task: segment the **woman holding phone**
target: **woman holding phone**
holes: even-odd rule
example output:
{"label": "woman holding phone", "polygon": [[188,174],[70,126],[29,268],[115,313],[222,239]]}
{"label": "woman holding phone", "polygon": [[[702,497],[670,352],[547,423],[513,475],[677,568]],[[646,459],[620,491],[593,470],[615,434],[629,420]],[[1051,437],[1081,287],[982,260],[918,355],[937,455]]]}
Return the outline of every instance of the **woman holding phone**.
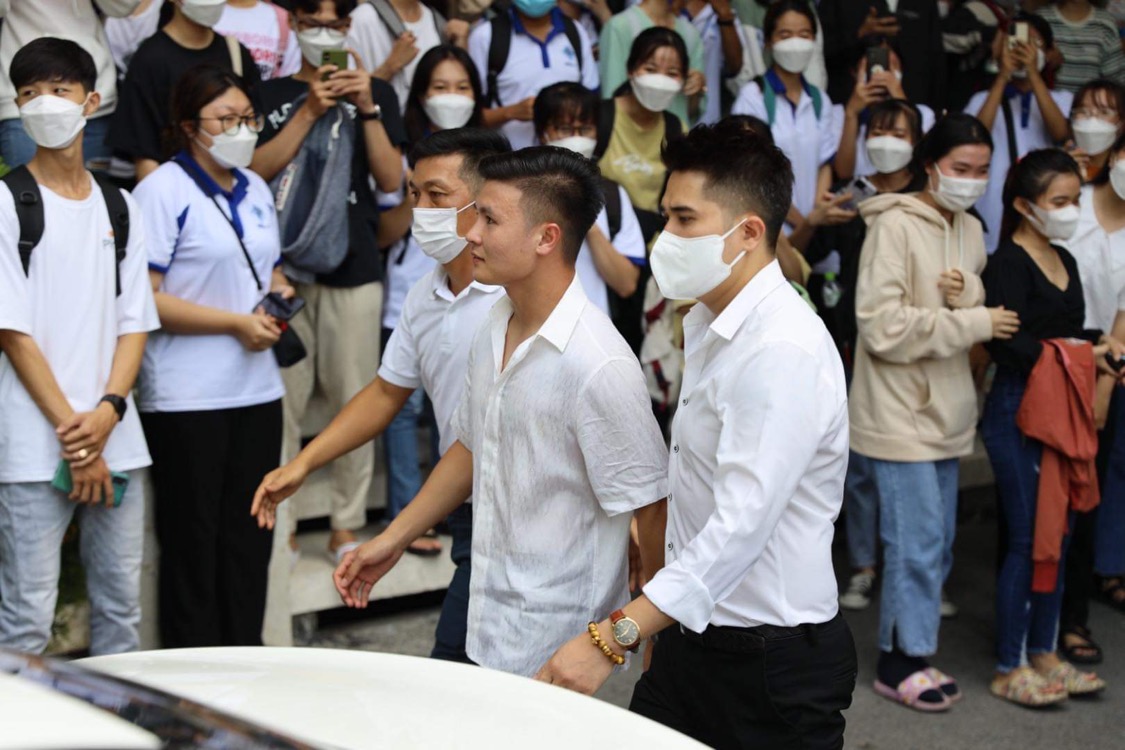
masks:
{"label": "woman holding phone", "polygon": [[280,242],[273,196],[263,179],[247,169],[263,124],[241,79],[223,68],[209,65],[189,69],[175,86],[171,101],[173,159],[159,166],[134,192],[147,229],[150,273],[162,329],[150,337],[138,383],[138,406],[154,461],[155,523],[160,548],[159,623],[163,647],[260,645],[272,533],[259,527],[249,513],[249,504],[261,476],[277,465],[281,446],[283,384],[272,348],[282,333],[281,322],[264,311],[261,301],[272,291],[289,300],[294,292],[280,272]]}

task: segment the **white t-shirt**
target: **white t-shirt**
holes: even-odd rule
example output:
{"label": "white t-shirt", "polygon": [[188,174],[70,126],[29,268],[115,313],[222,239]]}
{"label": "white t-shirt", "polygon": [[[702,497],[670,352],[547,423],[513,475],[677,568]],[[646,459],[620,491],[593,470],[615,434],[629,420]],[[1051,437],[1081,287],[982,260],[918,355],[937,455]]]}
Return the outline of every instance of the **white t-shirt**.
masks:
{"label": "white t-shirt", "polygon": [[[565,81],[577,82],[592,90],[598,90],[599,76],[597,64],[593,57],[591,41],[581,25],[576,25],[581,50],[574,50],[566,36],[561,11],[555,9],[551,11],[553,25],[545,43],[527,34],[516,14],[512,14],[512,37],[507,62],[498,75],[497,85],[501,106],[513,105],[529,97],[535,96],[544,88],[555,83]],[[488,87],[488,55],[492,34],[492,24],[485,22],[476,25],[469,37],[469,54],[477,68],[483,86]],[[509,140],[514,150],[534,145],[536,141],[533,122],[528,121],[510,121],[499,129]],[[581,71],[578,60],[582,56]]]}
{"label": "white t-shirt", "polygon": [[[361,2],[351,13],[352,21],[347,44],[356,50],[368,71],[374,70],[388,58],[395,42],[390,31],[379,17],[373,5],[368,2]],[[421,14],[419,20],[412,22],[403,21],[403,26],[415,36],[418,54],[389,81],[398,96],[400,108],[405,109],[415,70],[423,55],[430,49],[442,43],[435,24],[433,10],[420,2]]]}
{"label": "white t-shirt", "polygon": [[[987,252],[991,255],[998,247],[1003,210],[1003,189],[1009,169],[1013,161],[1009,153],[1007,130],[1002,108],[998,108],[991,132],[993,147],[989,182],[986,194],[974,205],[985,223],[985,243]],[[1032,93],[1024,95],[1017,94],[1009,98],[1015,129],[1015,141],[1020,157],[1034,150],[1053,146],[1054,142],[1049,135],[1037,101]],[[1073,93],[1066,91],[1052,91],[1051,95],[1064,117],[1068,117],[1073,99]],[[965,113],[975,116],[979,113],[988,95],[986,90],[973,95],[964,109]]]}
{"label": "white t-shirt", "polygon": [[214,28],[215,32],[225,35],[232,35],[249,50],[258,67],[262,81],[291,76],[302,68],[302,58],[295,31],[289,28],[287,19],[284,25],[286,33],[282,40],[283,27],[280,17],[289,15],[286,10],[267,2],[259,2],[254,6],[245,8],[232,6],[228,3],[224,8],[222,16]]}
{"label": "white t-shirt", "polygon": [[[117,263],[112,228],[101,192],[95,184],[85,200],[68,200],[41,186],[46,228],[32,255],[29,270],[25,276],[18,251],[19,226],[11,193],[5,184],[0,188],[0,328],[30,335],[39,347],[61,389],[73,409],[82,412],[93,410],[105,393],[119,336],[154,331],[159,323],[147,271],[145,223],[136,202],[125,192],[130,218],[129,242],[120,268],[122,295],[116,296]],[[44,482],[52,480],[60,459],[60,446],[53,427],[21,383],[8,357],[0,358],[0,482]],[[151,462],[137,412],[129,394],[127,415],[111,434],[103,454],[111,471],[127,471],[148,466]]]}
{"label": "white t-shirt", "polygon": [[147,8],[139,14],[119,18],[109,17],[104,20],[105,32],[110,50],[117,67],[119,77],[124,78],[133,55],[142,43],[156,32],[161,8],[163,3],[153,0]]}
{"label": "white t-shirt", "polygon": [[[610,241],[619,253],[629,258],[638,265],[644,265],[646,261],[646,247],[635,212],[624,188],[618,186],[621,205],[621,225],[616,237],[609,237],[609,224],[607,211],[604,207],[598,215],[595,224]],[[594,263],[588,241],[584,240],[576,262],[576,274],[589,301],[604,313],[609,314],[607,287]]]}
{"label": "white t-shirt", "polygon": [[1117,313],[1125,308],[1125,228],[1108,235],[1097,219],[1094,209],[1093,186],[1088,185],[1082,188],[1080,199],[1080,220],[1074,235],[1070,240],[1062,244],[1067,247],[1076,260],[1083,289],[1086,314],[1084,328],[1097,329],[1109,333],[1112,329]]}
{"label": "white t-shirt", "polygon": [[443,455],[456,439],[450,425],[463,393],[470,349],[476,332],[495,303],[504,296],[503,288],[473,282],[455,297],[448,286],[448,276],[444,269],[437,265],[412,287],[405,301],[401,318],[384,351],[378,375],[386,381],[403,388],[423,388],[432,400],[439,433],[439,450]]}
{"label": "white t-shirt", "polygon": [[640,364],[607,317],[589,303],[575,279],[536,334],[517,346],[504,369],[500,368],[512,306],[507,296],[496,302],[472,343],[464,393],[451,425],[456,437],[473,455],[474,528],[466,648],[469,658],[485,667],[530,676],[566,641],[629,601],[627,582],[627,548],[631,512],[667,496],[667,449],[654,417]]}
{"label": "white t-shirt", "polygon": [[[249,314],[268,291],[273,268],[280,262],[280,239],[272,192],[258,175],[247,170],[235,170],[236,182],[232,194],[244,235],[243,240],[263,286],[260,291],[227,217],[232,199],[220,192],[216,197],[222,211],[176,162],[166,162],[138,185],[134,192],[149,231],[148,260],[150,269],[165,273],[160,291],[202,306]],[[214,410],[257,405],[280,399],[285,391],[273,351],[251,352],[232,335],[184,335],[161,332],[150,337],[138,383],[138,401],[141,412],[172,412]]]}

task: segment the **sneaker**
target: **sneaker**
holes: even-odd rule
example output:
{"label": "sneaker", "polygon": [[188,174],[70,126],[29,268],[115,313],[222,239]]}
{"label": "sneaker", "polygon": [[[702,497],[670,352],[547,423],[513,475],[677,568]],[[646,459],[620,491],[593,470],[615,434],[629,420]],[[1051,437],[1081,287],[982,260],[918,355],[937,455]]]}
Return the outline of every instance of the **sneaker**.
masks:
{"label": "sneaker", "polygon": [[846,592],[838,598],[840,606],[849,610],[864,610],[871,604],[871,594],[875,581],[875,575],[871,573],[861,572],[853,575],[850,580]]}
{"label": "sneaker", "polygon": [[949,599],[947,594],[943,587],[941,594],[940,616],[943,618],[948,619],[956,617],[959,612],[958,606]]}

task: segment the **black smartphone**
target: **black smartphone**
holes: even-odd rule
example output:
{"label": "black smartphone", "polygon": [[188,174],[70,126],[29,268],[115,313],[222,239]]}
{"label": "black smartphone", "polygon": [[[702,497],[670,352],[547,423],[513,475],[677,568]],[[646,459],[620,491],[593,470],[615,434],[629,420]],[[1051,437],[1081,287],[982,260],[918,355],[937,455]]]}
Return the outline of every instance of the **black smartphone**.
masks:
{"label": "black smartphone", "polygon": [[1110,367],[1116,372],[1120,372],[1125,366],[1125,359],[1115,359],[1111,353],[1107,351],[1105,358]]}
{"label": "black smartphone", "polygon": [[[344,70],[348,69],[348,51],[343,49],[331,49],[322,51],[322,65],[334,65],[339,70]],[[330,74],[327,73],[322,76],[322,80],[327,80]]]}
{"label": "black smartphone", "polygon": [[290,299],[286,299],[276,292],[270,292],[259,302],[257,307],[261,307],[269,315],[281,321],[289,321],[302,310],[306,303],[301,297],[294,297]]}
{"label": "black smartphone", "polygon": [[889,50],[885,47],[879,46],[869,47],[866,51],[866,62],[867,80],[870,81],[873,75],[880,72],[885,72],[890,70]]}

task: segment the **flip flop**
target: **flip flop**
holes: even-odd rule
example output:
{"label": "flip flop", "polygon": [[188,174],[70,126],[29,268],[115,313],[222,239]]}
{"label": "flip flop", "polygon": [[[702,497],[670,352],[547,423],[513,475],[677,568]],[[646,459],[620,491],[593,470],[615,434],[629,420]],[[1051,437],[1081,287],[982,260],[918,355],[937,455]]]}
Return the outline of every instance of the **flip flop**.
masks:
{"label": "flip flop", "polygon": [[438,556],[443,552],[443,548],[439,542],[438,546],[421,549],[412,546],[418,541],[424,539],[437,541],[439,538],[435,530],[431,529],[409,545],[406,549],[406,552],[412,554],[423,557],[434,557]]}
{"label": "flip flop", "polygon": [[933,667],[929,667],[924,671],[939,688],[946,697],[951,703],[955,703],[962,699],[963,695],[954,679],[950,676]]}
{"label": "flip flop", "polygon": [[[910,708],[923,712],[932,713],[947,711],[953,703],[930,675],[927,669],[912,673],[895,688],[890,687],[877,679],[874,684],[874,689],[876,693],[888,699]],[[919,696],[929,691],[935,691],[943,697],[941,702],[921,701]]]}
{"label": "flip flop", "polygon": [[[1103,659],[1102,647],[1093,640],[1091,631],[1087,628],[1080,626],[1074,626],[1069,629],[1060,633],[1058,646],[1068,662],[1085,665],[1094,665],[1102,663]],[[1067,644],[1067,635],[1082,640],[1083,642]]]}

